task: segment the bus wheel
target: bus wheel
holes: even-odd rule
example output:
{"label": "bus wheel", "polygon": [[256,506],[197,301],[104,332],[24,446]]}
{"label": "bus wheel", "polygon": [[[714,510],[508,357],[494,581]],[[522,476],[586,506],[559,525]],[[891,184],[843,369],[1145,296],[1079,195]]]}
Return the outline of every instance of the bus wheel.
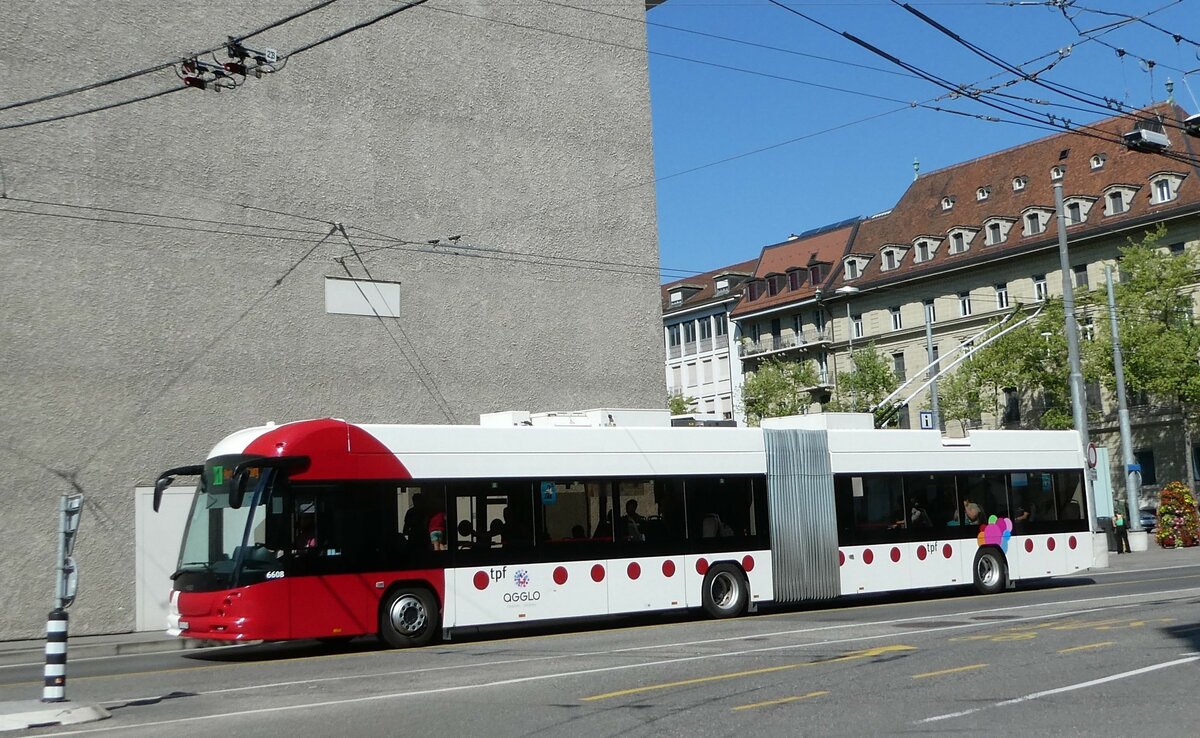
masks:
{"label": "bus wheel", "polygon": [[977,591],[982,594],[992,594],[1002,591],[1006,584],[1007,573],[1004,557],[995,548],[983,548],[976,554],[974,565],[974,585]]}
{"label": "bus wheel", "polygon": [[742,571],[732,564],[717,564],[708,569],[702,585],[702,602],[704,610],[712,617],[717,618],[737,617],[745,612],[748,600],[748,586]]}
{"label": "bus wheel", "polygon": [[438,631],[439,623],[439,613],[434,596],[425,588],[398,588],[386,595],[381,604],[379,630],[380,638],[389,646],[395,648],[423,646],[432,642]]}

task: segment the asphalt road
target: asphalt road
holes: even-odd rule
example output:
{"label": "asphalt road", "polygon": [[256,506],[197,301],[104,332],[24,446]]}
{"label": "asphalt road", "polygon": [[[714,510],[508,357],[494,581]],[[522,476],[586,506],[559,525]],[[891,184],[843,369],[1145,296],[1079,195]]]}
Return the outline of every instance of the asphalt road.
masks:
{"label": "asphalt road", "polygon": [[[675,616],[619,620],[581,632],[554,630],[493,633],[422,649],[390,652],[367,640],[336,649],[304,642],[72,661],[67,692],[73,701],[102,703],[114,717],[84,726],[30,730],[27,735],[234,735],[243,736],[414,735],[444,738],[544,735],[742,735],[750,731],[771,735],[902,735],[906,734],[1111,735],[1195,734],[1195,686],[1200,659],[1200,565],[1156,571],[1107,573],[1046,582],[987,597],[957,592],[925,593],[769,611],[727,622]],[[0,701],[30,698],[41,678],[38,666],[0,668]]]}

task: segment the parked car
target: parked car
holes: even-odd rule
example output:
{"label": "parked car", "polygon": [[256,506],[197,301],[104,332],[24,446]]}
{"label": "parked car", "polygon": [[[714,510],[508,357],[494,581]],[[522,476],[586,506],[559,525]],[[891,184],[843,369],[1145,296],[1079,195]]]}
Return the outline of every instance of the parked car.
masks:
{"label": "parked car", "polygon": [[1142,526],[1147,532],[1151,532],[1155,529],[1157,521],[1157,510],[1152,508],[1145,508],[1140,511],[1140,521]]}

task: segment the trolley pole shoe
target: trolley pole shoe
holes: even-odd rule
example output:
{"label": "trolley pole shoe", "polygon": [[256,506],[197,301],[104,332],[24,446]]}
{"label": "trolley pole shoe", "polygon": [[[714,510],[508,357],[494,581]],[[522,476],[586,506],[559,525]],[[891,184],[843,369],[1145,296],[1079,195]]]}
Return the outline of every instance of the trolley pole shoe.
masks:
{"label": "trolley pole shoe", "polygon": [[53,703],[66,701],[65,693],[68,627],[68,615],[63,609],[57,608],[49,613],[47,624],[47,637],[45,651],[44,684],[42,702]]}

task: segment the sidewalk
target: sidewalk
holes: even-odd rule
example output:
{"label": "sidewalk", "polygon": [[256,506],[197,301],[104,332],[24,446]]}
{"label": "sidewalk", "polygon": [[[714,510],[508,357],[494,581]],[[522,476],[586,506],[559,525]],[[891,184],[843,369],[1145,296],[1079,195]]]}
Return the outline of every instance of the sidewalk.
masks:
{"label": "sidewalk", "polygon": [[1136,571],[1183,566],[1200,565],[1200,546],[1176,549],[1163,549],[1151,538],[1147,551],[1119,555],[1112,551],[1109,552],[1109,567],[1092,570],[1096,573]]}

